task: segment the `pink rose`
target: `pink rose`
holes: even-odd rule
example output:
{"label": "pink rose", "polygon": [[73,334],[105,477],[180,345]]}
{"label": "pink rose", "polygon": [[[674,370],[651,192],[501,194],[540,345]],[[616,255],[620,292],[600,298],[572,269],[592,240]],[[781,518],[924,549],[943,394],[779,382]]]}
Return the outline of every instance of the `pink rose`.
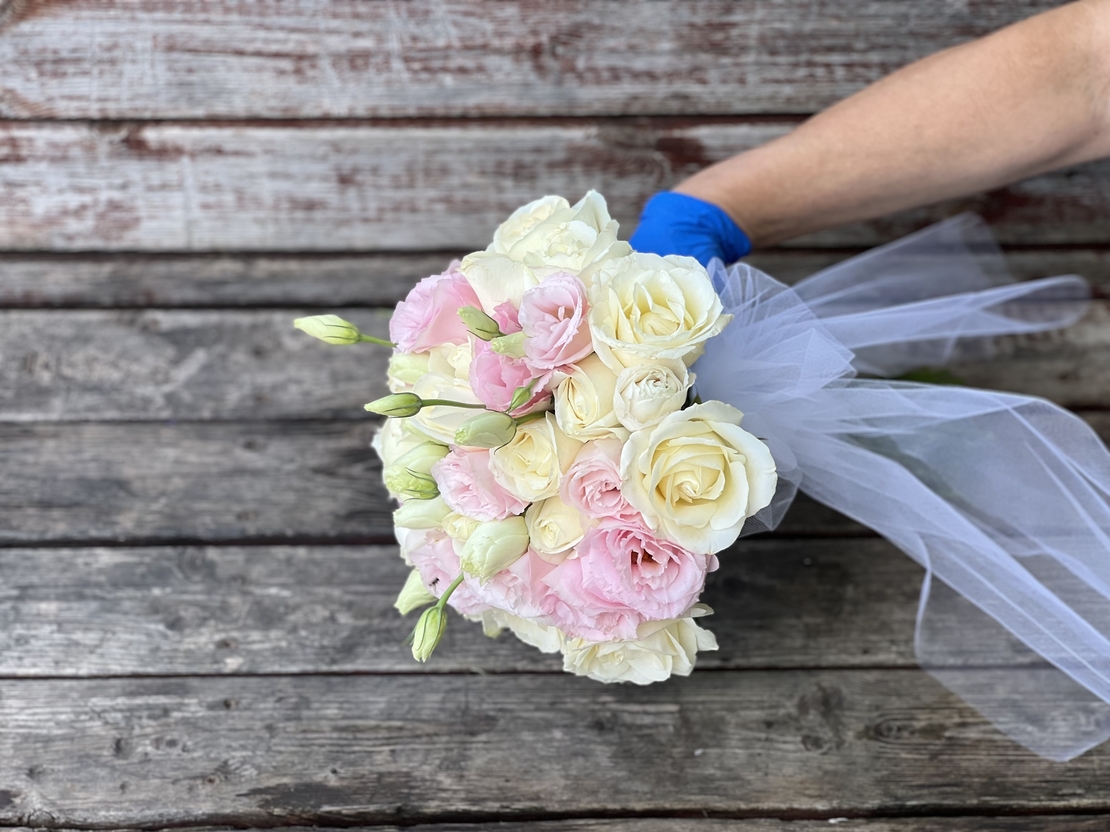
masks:
{"label": "pink rose", "polygon": [[458,315],[458,310],[465,306],[481,307],[477,295],[463,274],[458,270],[459,262],[455,261],[441,274],[423,279],[409,292],[405,300],[398,304],[390,321],[390,337],[401,353],[424,352],[446,343],[464,344],[468,337],[468,330]]}
{"label": "pink rose", "polygon": [[516,409],[513,414],[523,414],[540,401],[550,397],[550,393],[544,389],[551,377],[551,372],[535,374],[525,361],[496,353],[488,343],[478,340],[475,342],[474,355],[470,368],[470,384],[476,396],[490,409],[504,412],[508,408],[517,389],[535,381],[532,398],[524,405]]}
{"label": "pink rose", "polygon": [[487,449],[462,449],[456,447],[443,458],[432,465],[431,471],[444,500],[453,511],[476,520],[485,521],[499,520],[522,513],[528,504],[505,489],[495,480],[489,466],[491,452]]}
{"label": "pink rose", "polygon": [[706,574],[718,568],[715,556],[693,554],[670,542],[658,539],[641,524],[607,520],[586,534],[578,547],[578,557],[566,560],[545,577],[562,604],[551,605],[551,615],[557,626],[569,635],[595,640],[635,639],[637,626],[646,621],[678,618],[696,602],[703,588]]}
{"label": "pink rose", "polygon": [[[434,530],[425,534],[423,543],[411,549],[407,553],[410,560],[419,573],[425,586],[432,595],[439,597],[462,572],[459,559],[454,549],[453,541],[442,531]],[[489,607],[476,597],[465,580],[451,595],[446,603],[465,615],[477,615]]]}
{"label": "pink rose", "polygon": [[643,522],[640,513],[627,502],[621,491],[621,480],[619,471],[622,443],[617,439],[601,439],[587,442],[582,446],[563,479],[561,485],[561,496],[564,502],[586,515],[595,518],[616,518],[621,520]]}
{"label": "pink rose", "polygon": [[496,574],[484,584],[469,575],[464,582],[475,598],[487,605],[539,623],[550,623],[543,609],[543,600],[553,592],[542,579],[554,568],[530,550],[506,569]]}
{"label": "pink rose", "polygon": [[588,309],[585,287],[578,278],[570,274],[558,273],[524,292],[519,311],[519,321],[525,336],[524,348],[527,361],[535,368],[549,370],[565,366],[586,357],[593,351],[593,344],[586,318]]}

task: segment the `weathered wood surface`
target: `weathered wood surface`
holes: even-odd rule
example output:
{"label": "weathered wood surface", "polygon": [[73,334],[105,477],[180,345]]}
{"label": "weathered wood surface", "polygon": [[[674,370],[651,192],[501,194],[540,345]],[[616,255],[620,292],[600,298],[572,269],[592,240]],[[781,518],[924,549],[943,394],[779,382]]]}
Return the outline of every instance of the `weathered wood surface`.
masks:
{"label": "weathered wood surface", "polygon": [[[333,310],[349,307],[389,306],[398,302],[418,279],[442,271],[451,259],[465,254],[461,251],[441,254],[314,255],[258,256],[130,255],[71,256],[10,254],[0,257],[0,308],[175,308],[317,308]],[[1009,250],[1006,262],[1017,278],[1028,279],[1064,274],[1080,274],[1103,294],[1110,292],[1110,251],[1086,249]],[[790,284],[851,256],[843,251],[809,251],[771,250],[754,253],[744,261]]]}
{"label": "weathered wood surface", "polygon": [[[246,310],[0,311],[0,421],[17,422],[178,419],[366,419],[365,403],[386,394],[388,350],[373,346],[331,347],[291,327],[294,317],[313,310]],[[993,359],[955,364],[951,369],[965,384],[1045,397],[1071,408],[1110,407],[1110,300],[1096,301],[1080,324],[1060,331],[999,339]],[[367,334],[388,338],[388,309],[339,310]]]}
{"label": "weathered wood surface", "polygon": [[910,61],[1057,5],[1049,0],[910,5],[896,0],[807,0],[790,3],[735,3],[724,0],[627,2],[617,6],[573,0],[539,3],[444,0],[403,3],[303,0],[279,6],[173,0],[55,2],[9,0],[0,31],[0,61],[7,69],[0,90],[0,115],[15,118],[319,118],[383,116],[474,116],[759,113],[807,113],[824,107]]}
{"label": "weathered wood surface", "polygon": [[[0,549],[0,676],[94,676],[346,672],[404,673],[561,671],[561,660],[528,647],[507,634],[491,641],[478,625],[453,616],[442,646],[428,664],[416,664],[404,643],[416,616],[402,617],[392,605],[409,571],[393,546],[175,547]],[[710,575],[704,599],[716,612],[703,623],[717,634],[720,650],[699,657],[699,669],[826,668],[869,666],[914,667],[913,634],[922,570],[889,543],[878,539],[786,541],[748,540],[722,556],[721,570]],[[1017,649],[999,661],[1024,664],[1028,659]]]}
{"label": "weathered wood surface", "polygon": [[[369,444],[373,427],[369,422],[308,422],[0,424],[0,449],[5,471],[16,473],[0,479],[0,545],[129,542],[195,542],[388,543],[393,539],[390,506],[380,479],[380,465]],[[856,536],[867,534],[865,528],[801,496],[777,532],[789,536]],[[1105,440],[1110,437],[1110,412],[1087,412],[1082,415]]]}
{"label": "weathered wood surface", "polygon": [[919,670],[709,672],[659,685],[600,688],[590,680],[561,675],[336,676],[88,680],[8,680],[0,704],[0,823],[56,826],[147,826],[228,823],[255,825],[499,819],[708,812],[761,817],[955,813],[974,807],[977,813],[1101,810],[1110,802],[1106,747],[1062,766],[1025,753]]}
{"label": "weathered wood surface", "polygon": [[[449,250],[485,247],[496,225],[518,206],[549,192],[576,198],[592,187],[606,195],[613,213],[630,233],[646,197],[712,162],[786,133],[792,121],[694,121],[649,119],[636,121],[459,123],[435,126],[325,125],[272,126],[252,125],[221,126],[162,123],[139,125],[26,124],[9,122],[0,126],[0,249],[59,251],[322,251]],[[897,237],[958,210],[975,209],[987,218],[1003,243],[1110,243],[1110,162],[1101,162],[1028,180],[997,192],[801,238],[795,245],[867,246]]]}

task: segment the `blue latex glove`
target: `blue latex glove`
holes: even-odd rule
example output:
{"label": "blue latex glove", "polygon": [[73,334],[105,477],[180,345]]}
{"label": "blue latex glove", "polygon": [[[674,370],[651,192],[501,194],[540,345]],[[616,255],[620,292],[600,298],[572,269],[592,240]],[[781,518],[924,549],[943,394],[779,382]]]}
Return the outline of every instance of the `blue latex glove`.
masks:
{"label": "blue latex glove", "polygon": [[664,255],[675,254],[693,257],[706,266],[712,258],[717,257],[727,265],[736,261],[751,251],[750,240],[725,211],[715,205],[687,195],[674,192],[661,192],[654,195],[646,204],[641,214],[639,225],[629,242],[634,250]]}

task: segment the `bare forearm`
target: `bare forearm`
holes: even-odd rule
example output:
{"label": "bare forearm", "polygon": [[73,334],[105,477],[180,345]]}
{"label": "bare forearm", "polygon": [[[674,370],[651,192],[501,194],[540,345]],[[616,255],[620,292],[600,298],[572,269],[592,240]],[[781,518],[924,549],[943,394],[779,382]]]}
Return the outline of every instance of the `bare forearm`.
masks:
{"label": "bare forearm", "polygon": [[907,67],[812,118],[785,137],[704,170],[674,189],[718,204],[732,216],[758,247],[813,231],[995,187],[1048,170],[1110,155],[1110,0],[1083,0],[1019,23],[983,39],[942,52]]}

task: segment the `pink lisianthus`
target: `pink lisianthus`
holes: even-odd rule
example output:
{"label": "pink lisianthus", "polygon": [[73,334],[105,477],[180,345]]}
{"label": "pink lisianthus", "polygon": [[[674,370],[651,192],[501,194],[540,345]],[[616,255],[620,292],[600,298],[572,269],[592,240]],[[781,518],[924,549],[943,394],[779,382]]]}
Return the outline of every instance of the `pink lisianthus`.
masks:
{"label": "pink lisianthus", "polygon": [[390,337],[401,353],[424,352],[446,343],[463,344],[467,340],[468,330],[458,315],[458,310],[465,306],[480,307],[478,296],[465,277],[458,269],[459,262],[455,261],[441,274],[423,279],[409,292],[405,300],[398,304],[390,321]]}
{"label": "pink lisianthus", "polygon": [[519,311],[519,322],[525,335],[524,348],[526,361],[533,367],[540,370],[551,370],[571,364],[584,358],[594,350],[589,327],[586,321],[588,309],[585,285],[572,274],[558,273],[547,278],[541,283],[524,292]]}
{"label": "pink lisianthus", "polygon": [[[408,557],[419,573],[425,586],[432,595],[440,597],[462,572],[459,559],[454,549],[453,541],[443,531],[435,530],[426,532],[423,543],[408,551]],[[465,580],[453,592],[446,603],[465,615],[477,615],[490,607],[475,596]]]}
{"label": "pink lisianthus", "polygon": [[517,359],[496,353],[488,343],[479,340],[475,342],[474,355],[470,368],[470,383],[475,394],[489,409],[501,411],[507,410],[517,389],[534,382],[532,397],[526,404],[516,409],[513,414],[524,413],[552,394],[544,389],[551,377],[551,372],[535,373],[523,359]]}
{"label": "pink lisianthus", "polygon": [[646,621],[678,618],[698,600],[707,573],[717,568],[716,556],[693,554],[668,541],[660,540],[641,524],[607,519],[586,534],[578,547],[578,557],[564,561],[544,578],[562,603],[550,606],[550,614],[556,625],[569,635],[596,640],[635,639],[638,625]]}
{"label": "pink lisianthus", "polygon": [[474,597],[489,606],[540,623],[548,623],[543,607],[544,600],[553,592],[543,579],[554,567],[543,560],[533,551],[529,551],[506,569],[499,572],[484,584],[469,575],[464,582]]}
{"label": "pink lisianthus", "polygon": [[564,502],[590,517],[601,519],[612,518],[630,522],[643,522],[640,513],[628,503],[621,491],[620,457],[623,444],[616,438],[588,441],[582,446],[563,479],[561,485],[561,496]]}
{"label": "pink lisianthus", "polygon": [[522,513],[528,504],[505,489],[495,480],[489,467],[491,451],[484,449],[462,449],[456,447],[442,459],[432,465],[431,472],[447,505],[457,513],[476,520],[485,521],[499,520]]}
{"label": "pink lisianthus", "polygon": [[498,325],[501,332],[506,335],[522,331],[519,321],[519,315],[518,311],[511,302],[506,301],[494,308],[493,318]]}

